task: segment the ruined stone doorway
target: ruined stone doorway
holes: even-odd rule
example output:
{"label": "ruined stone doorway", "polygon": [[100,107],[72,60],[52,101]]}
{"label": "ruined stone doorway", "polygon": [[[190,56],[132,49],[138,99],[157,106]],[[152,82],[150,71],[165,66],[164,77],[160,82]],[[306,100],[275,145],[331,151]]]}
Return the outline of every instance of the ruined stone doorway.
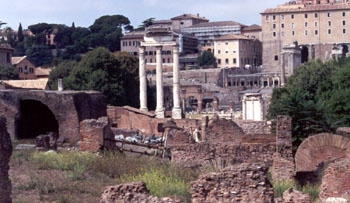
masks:
{"label": "ruined stone doorway", "polygon": [[41,134],[44,134],[48,132],[56,132],[58,135],[59,127],[58,122],[53,113],[49,108],[40,101],[32,100],[20,100],[20,118],[16,121],[17,135],[17,139],[32,139]]}
{"label": "ruined stone doorway", "polygon": [[309,62],[308,61],[309,55],[309,51],[307,47],[306,46],[302,46],[301,51],[301,63]]}

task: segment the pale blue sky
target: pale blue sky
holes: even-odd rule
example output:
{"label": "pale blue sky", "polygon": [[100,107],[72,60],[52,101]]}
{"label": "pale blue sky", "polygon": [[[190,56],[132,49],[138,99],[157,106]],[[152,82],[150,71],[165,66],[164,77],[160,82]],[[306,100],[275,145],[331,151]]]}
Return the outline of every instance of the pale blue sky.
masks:
{"label": "pale blue sky", "polygon": [[232,20],[246,25],[257,24],[261,25],[261,20],[260,13],[267,8],[275,7],[288,1],[274,0],[182,0],[29,0],[7,0],[0,3],[0,21],[8,23],[1,28],[8,26],[16,30],[21,22],[24,29],[30,25],[44,22],[49,23],[65,24],[69,26],[74,22],[76,26],[84,27],[88,27],[93,24],[94,20],[104,15],[111,15],[120,14],[128,17],[134,27],[138,27],[144,20],[152,17],[158,20],[163,20],[184,14],[198,14],[202,17],[205,17],[211,21],[221,21]]}

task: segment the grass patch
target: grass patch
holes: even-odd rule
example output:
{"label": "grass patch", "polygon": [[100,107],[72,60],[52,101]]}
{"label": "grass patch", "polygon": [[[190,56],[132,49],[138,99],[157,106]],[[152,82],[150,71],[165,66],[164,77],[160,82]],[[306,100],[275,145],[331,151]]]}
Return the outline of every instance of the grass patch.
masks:
{"label": "grass patch", "polygon": [[142,180],[147,183],[152,195],[159,196],[175,197],[185,202],[190,202],[190,197],[189,190],[191,181],[195,180],[198,176],[197,172],[187,169],[180,168],[173,165],[169,162],[154,157],[135,155],[129,155],[114,151],[106,151],[98,154],[94,153],[87,153],[75,151],[65,152],[45,152],[29,151],[15,151],[11,159],[12,166],[16,171],[11,178],[13,186],[13,203],[21,202],[23,191],[29,192],[33,196],[27,197],[28,202],[83,202],[88,203],[98,202],[101,195],[105,187],[123,183]]}

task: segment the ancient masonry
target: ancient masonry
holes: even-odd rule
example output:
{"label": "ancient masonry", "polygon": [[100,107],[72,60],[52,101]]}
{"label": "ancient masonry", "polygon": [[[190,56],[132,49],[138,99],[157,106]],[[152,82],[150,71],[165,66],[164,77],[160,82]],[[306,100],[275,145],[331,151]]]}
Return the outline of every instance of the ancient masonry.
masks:
{"label": "ancient masonry", "polygon": [[244,163],[237,166],[228,167],[217,173],[212,173],[201,175],[198,180],[191,183],[192,203],[206,203],[219,202],[223,203],[238,202],[251,202],[260,203],[273,202],[274,194],[272,186],[267,179],[267,173],[268,169],[266,166],[259,164],[252,164]]}
{"label": "ancient masonry", "polygon": [[12,146],[10,136],[7,132],[6,124],[6,120],[4,117],[0,117],[0,202],[8,203],[12,202],[11,197],[11,183],[9,179],[9,173],[8,175],[9,169],[9,163],[10,157],[12,153]]}

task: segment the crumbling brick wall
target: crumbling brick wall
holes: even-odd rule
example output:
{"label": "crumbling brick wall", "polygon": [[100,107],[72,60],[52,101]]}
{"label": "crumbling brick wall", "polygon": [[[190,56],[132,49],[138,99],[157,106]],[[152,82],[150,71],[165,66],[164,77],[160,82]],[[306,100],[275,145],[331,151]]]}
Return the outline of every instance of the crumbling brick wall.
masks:
{"label": "crumbling brick wall", "polygon": [[277,116],[276,132],[277,130],[276,137],[277,142],[276,145],[276,153],[274,159],[272,170],[272,175],[274,180],[292,180],[294,176],[294,168],[295,168],[293,155],[292,150],[292,121],[291,117],[287,116]]}
{"label": "crumbling brick wall", "polygon": [[175,203],[176,201],[170,198],[164,197],[166,198],[161,198],[155,197],[150,195],[150,191],[149,190],[144,182],[132,182],[134,183],[129,183],[113,186],[106,187],[100,198],[100,203],[120,203],[124,202],[131,203],[139,203],[143,202],[148,203]]}
{"label": "crumbling brick wall", "polygon": [[12,153],[12,146],[10,136],[7,131],[6,124],[6,120],[4,117],[0,117],[0,202],[8,203],[12,202],[11,199],[11,183],[9,179],[9,173],[8,175],[10,157]]}
{"label": "crumbling brick wall", "polygon": [[267,203],[272,203],[274,198],[273,187],[267,179],[267,174],[268,168],[261,164],[255,163],[249,164],[245,163],[239,165],[228,167],[219,172],[206,174],[201,175],[198,180],[191,183],[191,187],[192,203],[206,203],[219,202],[223,203],[234,202],[244,202]]}
{"label": "crumbling brick wall", "polygon": [[320,187],[320,198],[321,200],[325,200],[330,197],[343,197],[345,194],[350,195],[350,159],[344,159],[339,161],[332,163],[331,162],[324,172],[324,174],[322,178],[322,183]]}

